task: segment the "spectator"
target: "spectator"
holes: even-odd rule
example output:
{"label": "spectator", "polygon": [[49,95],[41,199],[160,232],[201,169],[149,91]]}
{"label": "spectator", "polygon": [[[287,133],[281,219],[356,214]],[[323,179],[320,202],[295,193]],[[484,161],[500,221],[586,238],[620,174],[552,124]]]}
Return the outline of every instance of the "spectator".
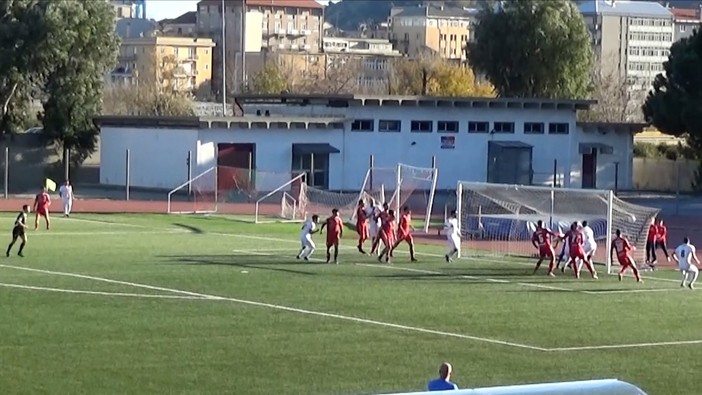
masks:
{"label": "spectator", "polygon": [[439,378],[433,380],[428,383],[427,387],[428,391],[439,391],[456,390],[458,389],[457,385],[450,381],[452,373],[452,368],[451,363],[445,362],[440,365],[439,371]]}

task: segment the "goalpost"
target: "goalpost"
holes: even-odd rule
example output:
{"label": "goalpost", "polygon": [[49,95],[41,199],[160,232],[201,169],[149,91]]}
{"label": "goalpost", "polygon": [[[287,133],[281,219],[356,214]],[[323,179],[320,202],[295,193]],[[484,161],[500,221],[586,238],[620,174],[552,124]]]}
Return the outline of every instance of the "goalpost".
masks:
{"label": "goalpost", "polygon": [[[394,167],[372,167],[368,169],[357,200],[362,198],[373,197],[379,204],[387,203],[391,209],[395,210],[397,217],[404,205],[409,206],[414,213],[423,217],[422,229],[425,233],[429,231],[438,176],[438,168],[430,168],[418,167],[399,163]],[[355,212],[352,212],[352,219],[355,219]]]}
{"label": "goalpost", "polygon": [[172,214],[199,214],[216,213],[218,209],[217,166],[208,169],[170,191],[167,196],[167,213]]}
{"label": "goalpost", "polygon": [[[618,198],[609,190],[572,189],[459,181],[457,187],[457,200],[456,209],[462,238],[470,240],[469,248],[464,251],[477,256],[499,255],[532,256],[535,252],[530,240],[537,221],[542,220],[546,226],[555,232],[565,233],[573,222],[587,221],[594,232],[598,247],[594,260],[599,263],[604,263],[609,274],[613,264],[609,252],[614,231],[620,229],[636,249],[633,256],[638,264],[644,259],[646,240],[650,223],[658,215],[659,210],[626,202]],[[560,244],[556,250],[557,255],[561,249]]]}

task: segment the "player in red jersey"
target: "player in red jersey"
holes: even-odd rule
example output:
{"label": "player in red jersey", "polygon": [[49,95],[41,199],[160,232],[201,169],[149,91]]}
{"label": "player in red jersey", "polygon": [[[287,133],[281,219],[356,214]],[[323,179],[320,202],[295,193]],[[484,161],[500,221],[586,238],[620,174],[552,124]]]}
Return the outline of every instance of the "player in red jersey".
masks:
{"label": "player in red jersey", "polygon": [[336,208],[332,210],[332,215],[325,220],[320,229],[321,234],[326,226],[327,230],[326,245],[326,263],[329,263],[331,257],[330,251],[333,246],[334,250],[334,263],[338,265],[338,252],[340,239],[343,235],[343,224],[338,212]]}
{"label": "player in red jersey", "polygon": [[629,252],[635,249],[625,237],[621,236],[621,232],[618,228],[616,231],[616,237],[612,242],[610,253],[610,257],[615,251],[621,268],[618,275],[620,281],[622,280],[623,274],[627,268],[631,268],[638,282],[642,282],[639,272],[633,259]]}
{"label": "player in red jersey", "polygon": [[410,257],[412,262],[417,262],[417,259],[415,257],[415,248],[413,240],[411,233],[414,229],[411,224],[411,211],[408,206],[404,206],[402,215],[399,222],[399,227],[396,235],[396,239],[389,253],[392,258],[393,252],[403,241],[409,245],[409,249]]}
{"label": "player in red jersey", "polygon": [[364,201],[360,200],[358,203],[356,215],[356,229],[359,237],[358,242],[357,248],[360,253],[365,254],[363,247],[364,242],[369,238],[368,216]]}
{"label": "player in red jersey", "polygon": [[663,220],[659,220],[656,226],[656,237],[654,253],[654,259],[655,257],[655,250],[662,249],[667,261],[670,262],[671,258],[667,250],[667,229],[664,224]]}
{"label": "player in red jersey", "polygon": [[578,229],[577,223],[573,223],[571,226],[569,231],[562,237],[566,240],[569,250],[570,262],[574,270],[576,278],[580,278],[580,274],[578,262],[578,259],[582,260],[591,274],[594,280],[598,278],[598,277],[591,263],[586,259],[583,247],[583,237],[581,233]]}
{"label": "player in red jersey", "polygon": [[[386,221],[389,209],[388,203],[383,203],[382,210],[374,214],[371,220],[376,221],[380,221],[381,225]],[[373,241],[373,242],[370,254],[372,255],[376,253],[378,250],[379,245],[382,240],[382,230],[380,229],[377,236]]]}
{"label": "player in red jersey", "polygon": [[655,267],[656,261],[655,249],[658,229],[655,219],[652,219],[649,227],[647,239],[646,244],[646,263],[653,268]]}
{"label": "player in red jersey", "polygon": [[551,237],[558,237],[558,235],[543,226],[543,222],[539,219],[537,222],[537,227],[532,237],[532,243],[539,252],[539,259],[536,264],[534,271],[534,275],[538,271],[544,259],[548,256],[549,260],[549,267],[547,275],[554,277],[555,275],[553,271],[555,263],[555,257],[553,249],[551,245]]}
{"label": "player in red jersey", "polygon": [[382,261],[383,256],[385,256],[385,260],[388,264],[390,262],[392,247],[395,241],[395,215],[394,210],[388,210],[382,220],[380,235],[380,239],[383,241],[384,246],[378,257],[378,261]]}
{"label": "player in red jersey", "polygon": [[51,200],[46,188],[47,187],[43,187],[41,192],[36,195],[33,207],[35,214],[35,230],[38,229],[39,221],[40,216],[44,218],[46,223],[46,230],[50,229],[49,207],[51,204]]}

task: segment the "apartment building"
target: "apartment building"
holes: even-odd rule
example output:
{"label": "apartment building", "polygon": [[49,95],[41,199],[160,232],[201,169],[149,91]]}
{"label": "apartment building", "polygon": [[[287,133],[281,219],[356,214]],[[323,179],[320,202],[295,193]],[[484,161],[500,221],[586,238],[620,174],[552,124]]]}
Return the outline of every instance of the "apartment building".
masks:
{"label": "apartment building", "polygon": [[159,31],[163,34],[167,35],[191,37],[196,36],[197,20],[197,13],[194,11],[190,11],[179,16],[173,19],[165,19],[158,22]]}
{"label": "apartment building", "polygon": [[[242,70],[242,64],[250,56],[257,57],[261,51],[289,51],[315,53],[320,51],[324,25],[323,6],[314,0],[226,0],[224,13],[226,38],[226,66],[227,70]],[[222,35],[222,0],[203,0],[198,3],[197,16],[197,32],[202,36],[212,37],[218,46]],[[242,76],[240,72],[232,74],[227,71],[228,90],[234,89],[246,83],[241,80],[246,78],[246,74]],[[222,61],[218,52],[214,57],[215,67],[215,90],[220,91],[221,83]],[[242,23],[242,4],[246,4],[246,16]],[[248,65],[243,65],[247,72],[251,69]],[[242,52],[247,54],[242,60]],[[242,41],[245,41],[242,49]]]}
{"label": "apartment building", "polygon": [[393,61],[402,55],[399,51],[393,48],[393,44],[388,39],[380,39],[349,37],[323,37],[323,50],[326,56],[326,70],[334,72],[341,69],[353,74],[353,80],[348,89],[358,93],[371,93],[376,94],[387,93]]}
{"label": "apartment building", "polygon": [[607,75],[616,75],[627,80],[632,89],[648,89],[657,74],[663,71],[663,64],[667,59],[674,37],[673,14],[664,6],[656,2],[613,0],[589,0],[578,5],[591,34],[597,60],[601,72]]}
{"label": "apartment building", "polygon": [[684,38],[690,37],[696,29],[700,29],[702,26],[702,6],[698,8],[669,8],[674,18],[674,35],[673,40],[676,42]]}
{"label": "apartment building", "polygon": [[393,8],[388,22],[390,40],[401,53],[410,56],[417,56],[427,51],[436,54],[445,59],[463,62],[466,61],[465,46],[471,38],[471,24],[477,14],[476,10],[444,6],[439,3],[434,6],[431,2],[417,7]]}
{"label": "apartment building", "polygon": [[135,18],[136,16],[135,8],[132,4],[126,3],[122,1],[113,1],[109,1],[115,13],[115,20],[119,20],[125,18]]}
{"label": "apartment building", "polygon": [[172,89],[205,95],[209,94],[212,77],[212,57],[214,42],[208,38],[171,37],[152,35],[152,36],[122,39],[118,57],[118,66],[111,76],[112,82],[117,83],[157,83]]}

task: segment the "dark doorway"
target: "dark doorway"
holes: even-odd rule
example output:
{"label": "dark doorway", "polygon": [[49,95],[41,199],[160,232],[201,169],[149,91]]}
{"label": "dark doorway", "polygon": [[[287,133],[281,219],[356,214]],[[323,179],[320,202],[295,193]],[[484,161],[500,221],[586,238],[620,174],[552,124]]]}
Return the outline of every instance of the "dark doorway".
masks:
{"label": "dark doorway", "polygon": [[256,149],[256,145],[251,143],[221,143],[217,145],[217,174],[218,190],[225,191],[235,189],[242,192],[255,191],[255,180],[256,160],[255,155]]}
{"label": "dark doorway", "polygon": [[597,149],[592,149],[590,153],[584,153],[582,156],[582,189],[596,189],[597,159]]}
{"label": "dark doorway", "polygon": [[492,183],[527,185],[532,183],[533,174],[532,167],[533,149],[531,145],[518,141],[492,141],[488,143],[488,153],[487,182]]}

